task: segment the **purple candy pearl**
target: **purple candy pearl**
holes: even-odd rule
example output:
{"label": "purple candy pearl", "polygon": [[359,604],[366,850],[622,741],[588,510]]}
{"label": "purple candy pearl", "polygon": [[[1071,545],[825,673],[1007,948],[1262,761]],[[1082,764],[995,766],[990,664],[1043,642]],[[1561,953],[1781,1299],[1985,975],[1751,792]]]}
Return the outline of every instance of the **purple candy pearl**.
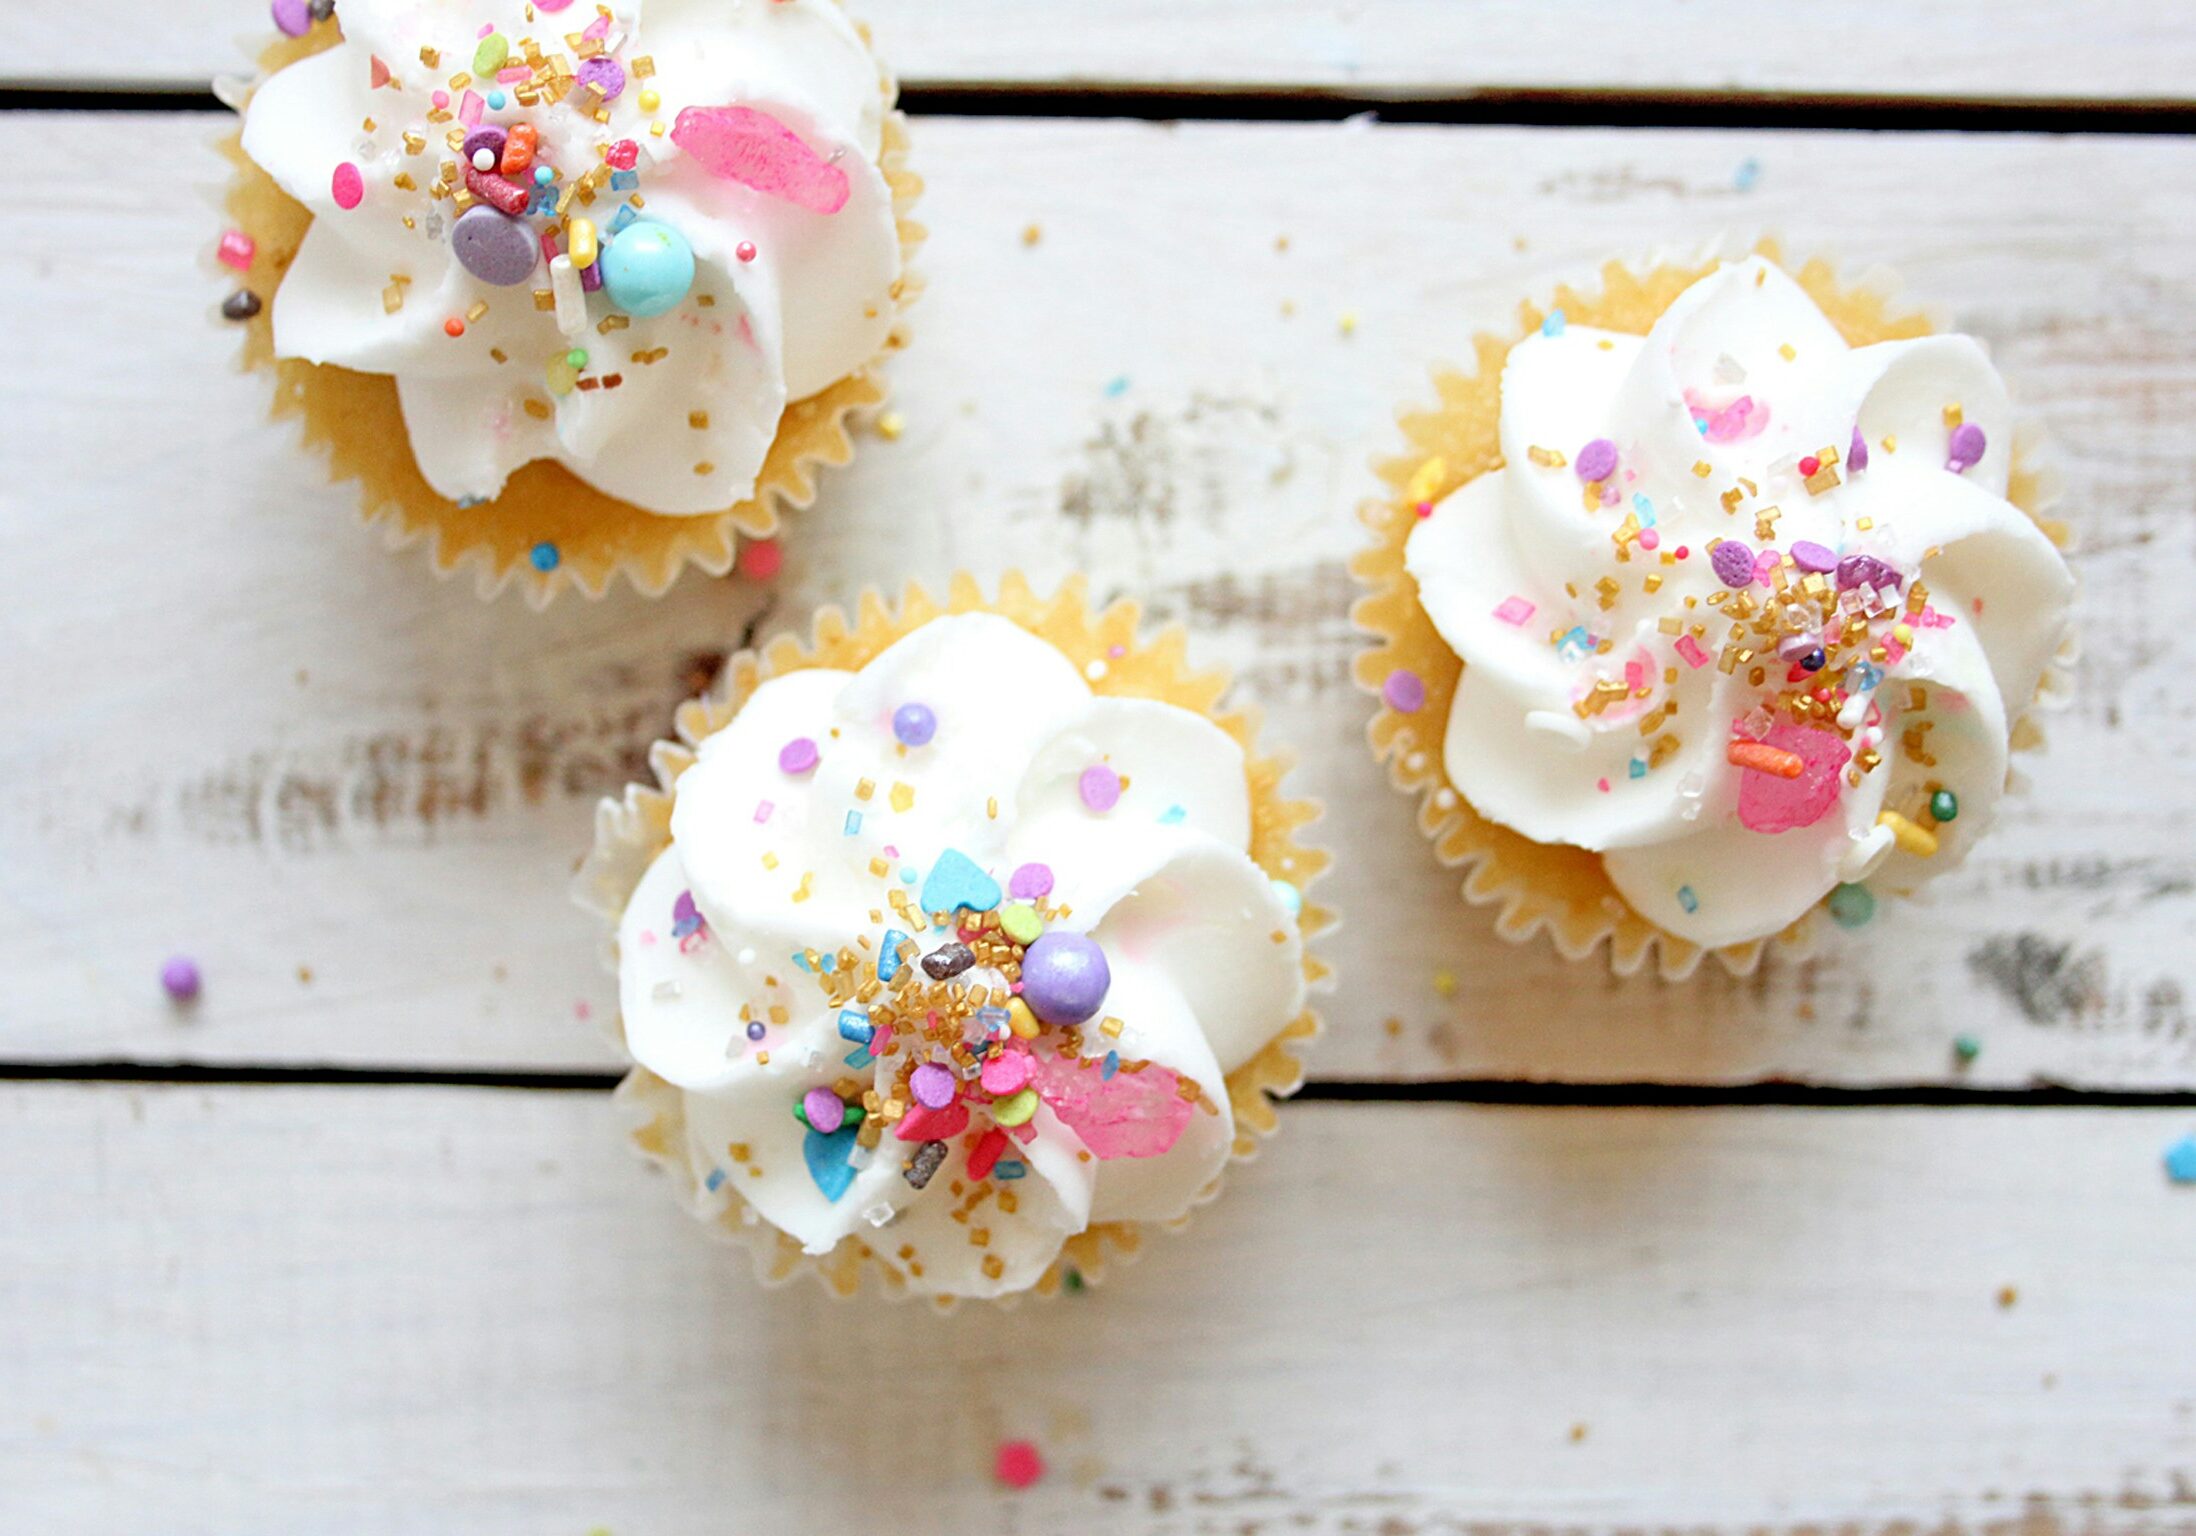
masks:
{"label": "purple candy pearl", "polygon": [[937,722],[934,712],[928,707],[919,703],[909,703],[899,707],[892,717],[892,727],[896,739],[904,745],[918,747],[928,744],[935,736]]}
{"label": "purple candy pearl", "polygon": [[1963,472],[1983,458],[1987,446],[1985,434],[1977,424],[1967,422],[1954,429],[1949,438],[1947,466],[1955,472]]}
{"label": "purple candy pearl", "polygon": [[957,1085],[952,1071],[932,1061],[915,1068],[910,1078],[910,1091],[918,1103],[927,1109],[942,1110],[954,1103]]}
{"label": "purple candy pearl", "polygon": [[803,1097],[802,1104],[809,1126],[818,1133],[829,1135],[840,1128],[845,1118],[845,1103],[828,1088],[818,1087],[808,1090]]}
{"label": "purple candy pearl", "polygon": [[605,102],[616,99],[626,87],[626,72],[620,64],[608,57],[597,57],[581,63],[576,73],[577,86],[583,92],[591,85],[600,87]]}
{"label": "purple candy pearl", "polygon": [[1737,541],[1727,540],[1720,543],[1711,551],[1710,562],[1715,574],[1728,588],[1741,589],[1751,585],[1755,578],[1755,558],[1751,548]]}
{"label": "purple candy pearl", "polygon": [[289,37],[302,37],[311,29],[312,21],[308,0],[272,0],[271,9],[272,18],[279,30]]}
{"label": "purple candy pearl", "polygon": [[1590,482],[1605,481],[1615,472],[1619,457],[1616,445],[1608,438],[1596,438],[1580,449],[1575,464],[1576,472],[1582,480]]}
{"label": "purple candy pearl", "polygon": [[1415,713],[1425,705],[1426,693],[1424,680],[1411,669],[1396,669],[1385,679],[1382,690],[1383,701],[1391,708],[1406,714]]}
{"label": "purple candy pearl", "polygon": [[746,1030],[747,1037],[752,1041],[759,1041],[764,1038],[767,1031],[766,1025],[760,1021],[752,1021],[747,1025]]}
{"label": "purple candy pearl", "polygon": [[1022,997],[1035,1016],[1046,1024],[1065,1027],[1083,1023],[1098,1013],[1110,988],[1110,967],[1100,946],[1085,935],[1055,930],[1044,933],[1024,953],[1021,973]]}
{"label": "purple candy pearl", "polygon": [[1011,874],[1008,893],[1019,899],[1033,901],[1041,898],[1050,893],[1054,886],[1054,874],[1047,865],[1032,862],[1021,865]]}
{"label": "purple candy pearl", "polygon": [[161,970],[161,985],[170,998],[179,1003],[192,1001],[199,995],[202,979],[198,966],[190,958],[178,955],[167,960]]}
{"label": "purple candy pearl", "polygon": [[1818,543],[1802,540],[1791,545],[1790,554],[1799,569],[1813,573],[1831,572],[1837,566],[1837,557],[1833,551]]}
{"label": "purple candy pearl", "polygon": [[782,748],[778,757],[779,768],[785,773],[799,775],[808,773],[816,767],[820,759],[820,753],[815,740],[805,737],[798,737],[788,741]]}

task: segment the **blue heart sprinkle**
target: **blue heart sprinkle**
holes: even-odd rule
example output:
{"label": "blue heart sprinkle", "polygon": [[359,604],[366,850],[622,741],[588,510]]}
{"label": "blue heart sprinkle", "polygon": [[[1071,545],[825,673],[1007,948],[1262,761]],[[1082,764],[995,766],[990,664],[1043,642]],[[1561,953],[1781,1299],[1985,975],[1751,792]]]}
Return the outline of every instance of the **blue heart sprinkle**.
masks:
{"label": "blue heart sprinkle", "polygon": [[948,849],[940,855],[923,883],[920,899],[924,911],[950,913],[963,908],[977,912],[992,911],[999,905],[1002,895],[1000,885],[970,858],[956,850]]}
{"label": "blue heart sprinkle", "polygon": [[811,1129],[804,1134],[803,1151],[808,1170],[815,1183],[828,1200],[835,1202],[845,1194],[852,1181],[855,1171],[847,1160],[856,1143],[856,1129],[850,1125],[826,1135]]}

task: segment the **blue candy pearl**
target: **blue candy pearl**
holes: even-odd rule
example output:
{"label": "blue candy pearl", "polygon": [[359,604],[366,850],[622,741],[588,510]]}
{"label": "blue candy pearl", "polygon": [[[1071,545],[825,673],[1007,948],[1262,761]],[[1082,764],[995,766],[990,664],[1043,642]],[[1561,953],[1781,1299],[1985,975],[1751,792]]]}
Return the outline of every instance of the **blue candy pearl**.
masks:
{"label": "blue candy pearl", "polygon": [[695,260],[690,244],[675,228],[657,221],[641,219],[628,226],[603,250],[600,259],[605,286],[614,305],[633,316],[644,318],[669,312],[688,294],[695,276]]}
{"label": "blue candy pearl", "polygon": [[497,90],[488,93],[486,99],[487,104],[490,109],[500,111],[506,106],[508,99],[503,91]]}

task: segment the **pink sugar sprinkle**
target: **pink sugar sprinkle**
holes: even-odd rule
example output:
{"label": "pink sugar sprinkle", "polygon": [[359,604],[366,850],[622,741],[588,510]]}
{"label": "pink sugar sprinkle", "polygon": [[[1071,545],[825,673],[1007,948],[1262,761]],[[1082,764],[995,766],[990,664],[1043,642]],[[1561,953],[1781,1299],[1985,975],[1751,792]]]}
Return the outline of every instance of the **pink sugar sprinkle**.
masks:
{"label": "pink sugar sprinkle", "polygon": [[1600,792],[1607,793],[1611,791],[1611,784],[1609,779],[1604,777],[1597,780],[1597,788]]}
{"label": "pink sugar sprinkle", "polygon": [[1895,665],[1908,653],[1908,648],[1895,638],[1888,638],[1884,641],[1886,654],[1886,664]]}
{"label": "pink sugar sprinkle", "polygon": [[1706,664],[1709,659],[1707,655],[1694,638],[1688,634],[1679,636],[1674,647],[1678,653],[1692,668],[1697,669]]}
{"label": "pink sugar sprinkle", "polygon": [[431,98],[432,105],[438,109],[448,109],[450,98],[448,92],[438,89],[432,93]]}
{"label": "pink sugar sprinkle", "polygon": [[581,34],[584,39],[598,40],[606,36],[611,26],[612,16],[606,12],[597,17]]}
{"label": "pink sugar sprinkle", "polygon": [[484,99],[476,92],[467,90],[461,100],[458,112],[459,120],[467,126],[477,126],[481,121],[485,107]]}
{"label": "pink sugar sprinkle", "polygon": [[499,84],[510,84],[524,81],[531,78],[532,70],[528,65],[520,64],[507,67],[497,73],[496,78]]}
{"label": "pink sugar sprinkle", "polygon": [[248,271],[256,254],[256,243],[252,237],[240,230],[232,229],[222,235],[218,250],[218,257],[223,263],[240,272]]}
{"label": "pink sugar sprinkle", "polygon": [[483,23],[477,34],[477,37],[483,39],[493,34],[495,27],[493,23]]}
{"label": "pink sugar sprinkle", "polygon": [[657,941],[656,933],[652,930],[644,930],[640,933],[638,942],[641,948],[653,948]]}
{"label": "pink sugar sprinkle", "polygon": [[1638,542],[1643,550],[1650,551],[1656,550],[1660,544],[1660,535],[1654,528],[1642,529],[1638,536]]}
{"label": "pink sugar sprinkle", "polygon": [[774,811],[774,802],[763,800],[758,802],[753,821],[757,824],[767,823]]}
{"label": "pink sugar sprinkle", "polygon": [[1643,664],[1635,659],[1625,662],[1625,677],[1627,688],[1636,691],[1644,685],[1646,673]]}
{"label": "pink sugar sprinkle", "polygon": [[1499,621],[1516,626],[1521,626],[1529,620],[1536,610],[1535,605],[1515,594],[1506,599],[1493,610],[1493,616]]}

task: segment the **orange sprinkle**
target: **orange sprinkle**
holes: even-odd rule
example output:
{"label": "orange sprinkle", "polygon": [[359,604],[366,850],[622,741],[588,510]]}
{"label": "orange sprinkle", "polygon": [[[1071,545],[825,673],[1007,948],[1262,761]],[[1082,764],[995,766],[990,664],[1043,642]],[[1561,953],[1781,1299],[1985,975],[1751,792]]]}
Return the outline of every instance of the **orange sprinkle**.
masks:
{"label": "orange sprinkle", "polygon": [[454,316],[446,320],[444,328],[447,335],[454,339],[462,337],[466,330],[465,322],[460,318]]}
{"label": "orange sprinkle", "polygon": [[1797,779],[1804,772],[1805,762],[1798,754],[1772,747],[1760,742],[1739,739],[1728,743],[1727,761],[1737,767],[1771,774],[1788,779]]}

